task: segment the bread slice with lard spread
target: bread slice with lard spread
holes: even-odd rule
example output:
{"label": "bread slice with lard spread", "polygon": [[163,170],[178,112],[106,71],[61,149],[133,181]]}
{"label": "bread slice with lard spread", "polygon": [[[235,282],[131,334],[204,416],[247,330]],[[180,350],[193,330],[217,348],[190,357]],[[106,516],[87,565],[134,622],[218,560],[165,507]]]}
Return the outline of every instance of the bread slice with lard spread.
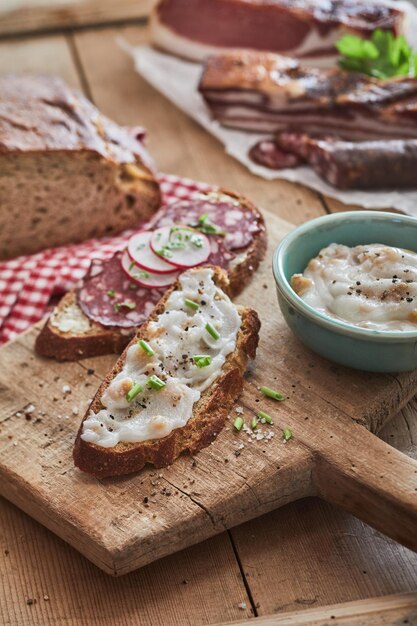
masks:
{"label": "bread slice with lard spread", "polygon": [[81,424],[74,447],[74,459],[76,467],[99,478],[128,474],[140,470],[148,463],[160,468],[169,465],[183,452],[195,453],[208,445],[222,429],[228,412],[241,392],[248,359],[255,357],[259,336],[260,323],[257,313],[252,309],[235,305],[226,294],[229,283],[226,273],[218,267],[204,266],[185,271],[156,306],[148,321],[140,329],[100,387]]}

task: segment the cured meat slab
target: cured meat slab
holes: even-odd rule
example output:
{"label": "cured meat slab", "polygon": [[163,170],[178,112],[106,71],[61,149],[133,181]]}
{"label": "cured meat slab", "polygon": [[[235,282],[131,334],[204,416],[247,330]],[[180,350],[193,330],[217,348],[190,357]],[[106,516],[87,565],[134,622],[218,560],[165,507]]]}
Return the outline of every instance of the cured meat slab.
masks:
{"label": "cured meat slab", "polygon": [[160,48],[184,58],[201,61],[209,54],[218,53],[232,48],[261,50],[314,59],[315,64],[319,60],[335,54],[334,44],[344,32],[348,32],[367,37],[377,28],[397,33],[401,31],[403,16],[401,11],[376,1],[336,0],[160,0],[154,9],[151,22],[153,43]]}
{"label": "cured meat slab", "polygon": [[226,126],[261,132],[273,132],[290,129],[311,133],[333,133],[348,139],[376,138],[383,137],[408,138],[417,137],[417,78],[400,77],[383,81],[363,75],[334,68],[326,70],[306,68],[295,59],[273,54],[243,51],[236,51],[209,58],[206,62],[200,82],[199,89],[214,118]]}
{"label": "cured meat slab", "polygon": [[[135,476],[98,481],[73,468],[72,447],[83,409],[114,362],[114,357],[102,357],[71,363],[56,363],[34,356],[33,347],[40,324],[0,350],[0,493],[65,540],[101,568],[112,575],[120,575],[299,498],[314,494],[338,504],[397,540],[416,550],[417,509],[416,505],[417,463],[372,435],[417,391],[417,372],[395,375],[372,375],[338,367],[306,350],[291,334],[279,312],[270,268],[272,252],[291,225],[267,213],[269,250],[260,270],[236,301],[258,308],[262,323],[258,356],[246,379],[243,394],[239,401],[248,422],[252,414],[262,409],[273,415],[274,425],[269,429],[276,434],[269,440],[255,440],[226,426],[213,444],[193,458],[183,456],[165,470],[146,469]],[[278,403],[262,398],[256,387],[268,384],[285,392],[288,399]],[[291,428],[294,437],[285,444],[281,435],[283,428]],[[79,408],[79,415],[73,415],[73,408]],[[71,392],[63,392],[66,384]]]}

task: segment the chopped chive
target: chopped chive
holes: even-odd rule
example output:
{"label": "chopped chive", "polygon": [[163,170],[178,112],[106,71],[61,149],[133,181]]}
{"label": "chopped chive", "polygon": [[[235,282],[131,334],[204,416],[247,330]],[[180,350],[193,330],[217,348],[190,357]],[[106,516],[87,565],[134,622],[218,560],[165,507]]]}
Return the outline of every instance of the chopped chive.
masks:
{"label": "chopped chive", "polygon": [[165,387],[166,383],[159,378],[158,376],[154,375],[153,375],[148,379],[147,383],[148,387],[157,390],[159,390]]}
{"label": "chopped chive", "polygon": [[198,248],[201,248],[203,245],[203,241],[201,237],[202,236],[199,236],[193,235],[190,240],[191,244]]}
{"label": "chopped chive", "polygon": [[257,418],[255,417],[253,418],[252,418],[250,426],[251,426],[252,430],[255,430],[257,428],[258,424]]}
{"label": "chopped chive", "polygon": [[135,262],[132,261],[129,266],[129,271],[130,273],[135,266],[136,266]]}
{"label": "chopped chive", "polygon": [[135,309],[136,308],[136,304],[132,302],[128,301],[123,301],[119,303],[115,303],[114,307],[117,312],[123,307],[127,308],[131,310]]}
{"label": "chopped chive", "polygon": [[288,428],[284,428],[286,429],[283,429],[283,436],[285,441],[289,441],[293,436],[293,435],[292,431]]}
{"label": "chopped chive", "polygon": [[151,347],[145,340],[141,339],[138,342],[138,344],[144,351],[148,356],[153,356],[155,353],[153,349]]}
{"label": "chopped chive", "polygon": [[257,417],[262,420],[265,420],[266,423],[273,424],[273,420],[272,420],[271,416],[266,413],[262,411],[260,411],[257,413]]}
{"label": "chopped chive", "polygon": [[213,339],[218,340],[220,337],[219,333],[217,331],[210,322],[208,322],[205,327],[206,331],[211,335]]}
{"label": "chopped chive", "polygon": [[138,285],[134,283],[130,283],[129,285],[129,289],[133,290],[137,290],[138,289]]}
{"label": "chopped chive", "polygon": [[193,301],[188,299],[184,299],[184,301],[185,305],[189,307],[194,310],[198,310],[199,306],[199,304]]}
{"label": "chopped chive", "polygon": [[239,431],[242,429],[244,422],[243,418],[239,416],[238,418],[237,416],[233,423],[234,428],[238,431]]}
{"label": "chopped chive", "polygon": [[149,278],[150,274],[147,272],[143,270],[139,270],[139,272],[135,272],[133,275],[133,277],[145,279]]}
{"label": "chopped chive", "polygon": [[107,291],[107,294],[109,298],[114,298],[116,294],[115,290],[113,289],[111,289]]}
{"label": "chopped chive", "polygon": [[131,402],[143,389],[143,388],[139,383],[135,383],[133,386],[126,395],[127,402]]}
{"label": "chopped chive", "polygon": [[200,224],[204,224],[207,220],[209,218],[209,214],[206,212],[202,214],[201,214],[198,219],[198,223]]}
{"label": "chopped chive", "polygon": [[192,359],[197,366],[197,367],[202,368],[210,365],[211,363],[211,356],[207,355],[196,355],[192,357]]}
{"label": "chopped chive", "polygon": [[145,244],[143,243],[139,243],[141,244],[138,244],[136,248],[138,251],[143,249],[145,246]]}
{"label": "chopped chive", "polygon": [[121,305],[119,304],[121,303],[115,303],[113,306],[113,308],[116,313],[120,312]]}
{"label": "chopped chive", "polygon": [[264,395],[270,398],[274,399],[278,401],[281,401],[285,399],[285,395],[282,393],[278,391],[276,391],[266,386],[261,386],[259,389]]}
{"label": "chopped chive", "polygon": [[172,253],[170,253],[165,247],[158,250],[154,250],[155,253],[159,256],[163,258],[170,258],[172,257]]}

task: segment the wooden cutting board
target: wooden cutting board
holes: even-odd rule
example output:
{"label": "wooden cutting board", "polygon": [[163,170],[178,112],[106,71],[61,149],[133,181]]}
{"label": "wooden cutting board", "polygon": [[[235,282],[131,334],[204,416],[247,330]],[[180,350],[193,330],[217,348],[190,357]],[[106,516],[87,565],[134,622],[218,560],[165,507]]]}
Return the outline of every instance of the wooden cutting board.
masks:
{"label": "wooden cutting board", "polygon": [[[235,433],[230,419],[214,443],[193,458],[183,456],[165,470],[147,469],[134,476],[99,481],[73,468],[72,447],[79,422],[99,383],[114,361],[113,356],[60,364],[35,356],[33,347],[40,323],[0,350],[0,493],[80,551],[84,555],[107,573],[120,575],[299,498],[316,494],[342,507],[412,549],[417,550],[417,463],[372,435],[406,403],[417,390],[417,372],[398,375],[377,375],[349,370],[326,361],[302,346],[290,333],[278,309],[271,269],[272,251],[292,226],[268,213],[269,254],[254,279],[237,300],[257,308],[262,322],[261,338],[257,359],[248,372],[240,402],[247,422],[260,409],[274,416],[273,439],[252,440],[245,432]],[[261,397],[257,387],[260,383],[284,391],[288,399],[279,403]],[[294,438],[284,444],[281,429],[290,427]]]}

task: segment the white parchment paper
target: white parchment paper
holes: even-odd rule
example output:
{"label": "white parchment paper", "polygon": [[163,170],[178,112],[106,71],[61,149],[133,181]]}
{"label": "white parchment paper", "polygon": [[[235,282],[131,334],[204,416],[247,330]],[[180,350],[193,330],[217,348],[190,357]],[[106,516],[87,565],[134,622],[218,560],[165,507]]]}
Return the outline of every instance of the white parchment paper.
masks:
{"label": "white parchment paper", "polygon": [[[178,107],[185,112],[221,141],[225,148],[226,153],[232,156],[247,167],[251,172],[265,179],[283,179],[299,183],[344,203],[357,205],[369,209],[394,208],[417,217],[417,190],[372,192],[352,191],[340,191],[328,185],[318,177],[312,169],[306,166],[295,169],[288,169],[276,171],[263,167],[252,162],[247,155],[249,148],[262,138],[269,135],[245,132],[225,128],[211,118],[204,102],[197,90],[197,86],[201,73],[201,66],[196,63],[191,63],[163,53],[148,46],[130,47],[124,41],[120,44],[133,56],[136,70],[151,84]],[[397,2],[395,6],[400,6],[406,10],[408,16],[407,27],[407,38],[417,50],[417,8],[406,2]]]}

